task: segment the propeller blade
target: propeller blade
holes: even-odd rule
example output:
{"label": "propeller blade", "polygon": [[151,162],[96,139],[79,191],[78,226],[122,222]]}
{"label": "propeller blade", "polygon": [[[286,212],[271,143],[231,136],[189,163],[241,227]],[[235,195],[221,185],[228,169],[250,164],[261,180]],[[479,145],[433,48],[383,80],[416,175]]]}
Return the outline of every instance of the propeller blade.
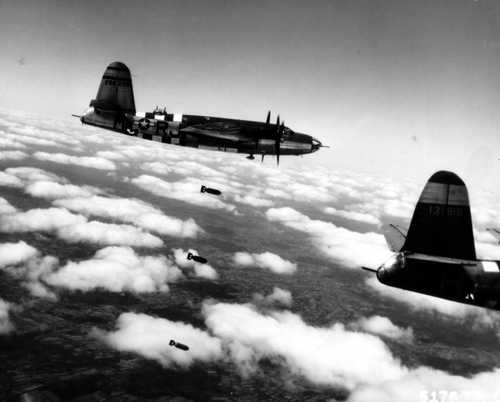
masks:
{"label": "propeller blade", "polygon": [[261,163],[263,163],[264,158],[265,154],[266,153],[262,153],[261,159]]}
{"label": "propeller blade", "polygon": [[277,165],[279,165],[280,154],[281,142],[283,123],[280,124],[280,119],[278,115],[277,122],[277,127],[275,137],[275,149],[276,155]]}
{"label": "propeller blade", "polygon": [[266,124],[269,125],[270,123],[271,112],[269,109],[266,120]]}

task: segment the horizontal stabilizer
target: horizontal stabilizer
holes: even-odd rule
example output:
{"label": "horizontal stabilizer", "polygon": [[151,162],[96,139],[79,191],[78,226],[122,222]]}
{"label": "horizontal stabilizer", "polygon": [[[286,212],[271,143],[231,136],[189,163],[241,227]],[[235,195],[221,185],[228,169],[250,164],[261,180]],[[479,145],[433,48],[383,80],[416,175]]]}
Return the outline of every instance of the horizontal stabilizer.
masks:
{"label": "horizontal stabilizer", "polygon": [[421,261],[432,262],[444,264],[458,265],[463,266],[469,266],[476,265],[477,261],[472,260],[458,259],[453,258],[429,255],[418,253],[410,253],[405,255],[406,260],[407,259]]}
{"label": "horizontal stabilizer", "polygon": [[407,230],[405,229],[393,224],[389,224],[382,227],[383,234],[390,249],[394,252],[399,252],[405,243]]}
{"label": "horizontal stabilizer", "polygon": [[494,236],[500,240],[500,230],[492,228],[488,228],[487,231],[488,231],[494,235]]}

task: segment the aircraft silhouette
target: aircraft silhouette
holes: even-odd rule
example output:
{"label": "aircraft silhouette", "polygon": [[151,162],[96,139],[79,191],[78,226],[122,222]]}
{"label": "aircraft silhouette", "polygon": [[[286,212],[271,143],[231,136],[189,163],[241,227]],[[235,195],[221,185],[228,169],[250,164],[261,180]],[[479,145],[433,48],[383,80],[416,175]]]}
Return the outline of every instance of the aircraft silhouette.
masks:
{"label": "aircraft silhouette", "polygon": [[425,186],[416,206],[408,231],[396,225],[385,226],[384,234],[391,249],[395,254],[377,269],[361,267],[375,273],[380,282],[387,285],[462,303],[500,310],[500,261],[488,260],[478,260],[476,256],[468,194],[465,184],[456,174],[446,171],[440,171],[432,175]]}
{"label": "aircraft silhouette", "polygon": [[263,160],[265,155],[276,155],[278,165],[280,155],[301,155],[315,152],[323,146],[321,142],[309,135],[295,132],[285,125],[278,116],[275,125],[270,122],[271,115],[269,111],[265,122],[258,122],[217,117],[169,113],[164,109],[157,108],[151,113],[136,114],[135,104],[130,71],[126,65],[120,62],[113,62],[106,69],[101,81],[96,98],[90,102],[90,107],[83,116],[73,115],[79,117],[82,123],[150,140],[190,147],[248,154],[248,159],[254,159],[254,154],[260,154]]}

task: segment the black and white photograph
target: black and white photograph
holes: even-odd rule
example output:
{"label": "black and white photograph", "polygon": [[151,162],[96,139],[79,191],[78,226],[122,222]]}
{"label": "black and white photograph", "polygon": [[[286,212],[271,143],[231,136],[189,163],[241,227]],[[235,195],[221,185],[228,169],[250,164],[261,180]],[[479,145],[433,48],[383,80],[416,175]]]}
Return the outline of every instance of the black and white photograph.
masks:
{"label": "black and white photograph", "polygon": [[500,1],[494,0],[144,0],[0,0],[0,402],[203,402],[207,401],[449,402],[500,402]]}

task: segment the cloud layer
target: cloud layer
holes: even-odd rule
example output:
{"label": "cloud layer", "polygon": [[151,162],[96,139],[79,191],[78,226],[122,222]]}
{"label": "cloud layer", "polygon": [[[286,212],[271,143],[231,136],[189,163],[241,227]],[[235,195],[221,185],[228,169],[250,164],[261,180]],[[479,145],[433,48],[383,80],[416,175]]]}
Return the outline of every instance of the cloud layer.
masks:
{"label": "cloud layer", "polygon": [[233,258],[235,265],[242,267],[258,267],[264,269],[266,269],[278,274],[293,274],[297,268],[297,264],[291,262],[282,258],[278,255],[270,252],[264,252],[259,254],[255,253],[240,252],[236,252]]}

